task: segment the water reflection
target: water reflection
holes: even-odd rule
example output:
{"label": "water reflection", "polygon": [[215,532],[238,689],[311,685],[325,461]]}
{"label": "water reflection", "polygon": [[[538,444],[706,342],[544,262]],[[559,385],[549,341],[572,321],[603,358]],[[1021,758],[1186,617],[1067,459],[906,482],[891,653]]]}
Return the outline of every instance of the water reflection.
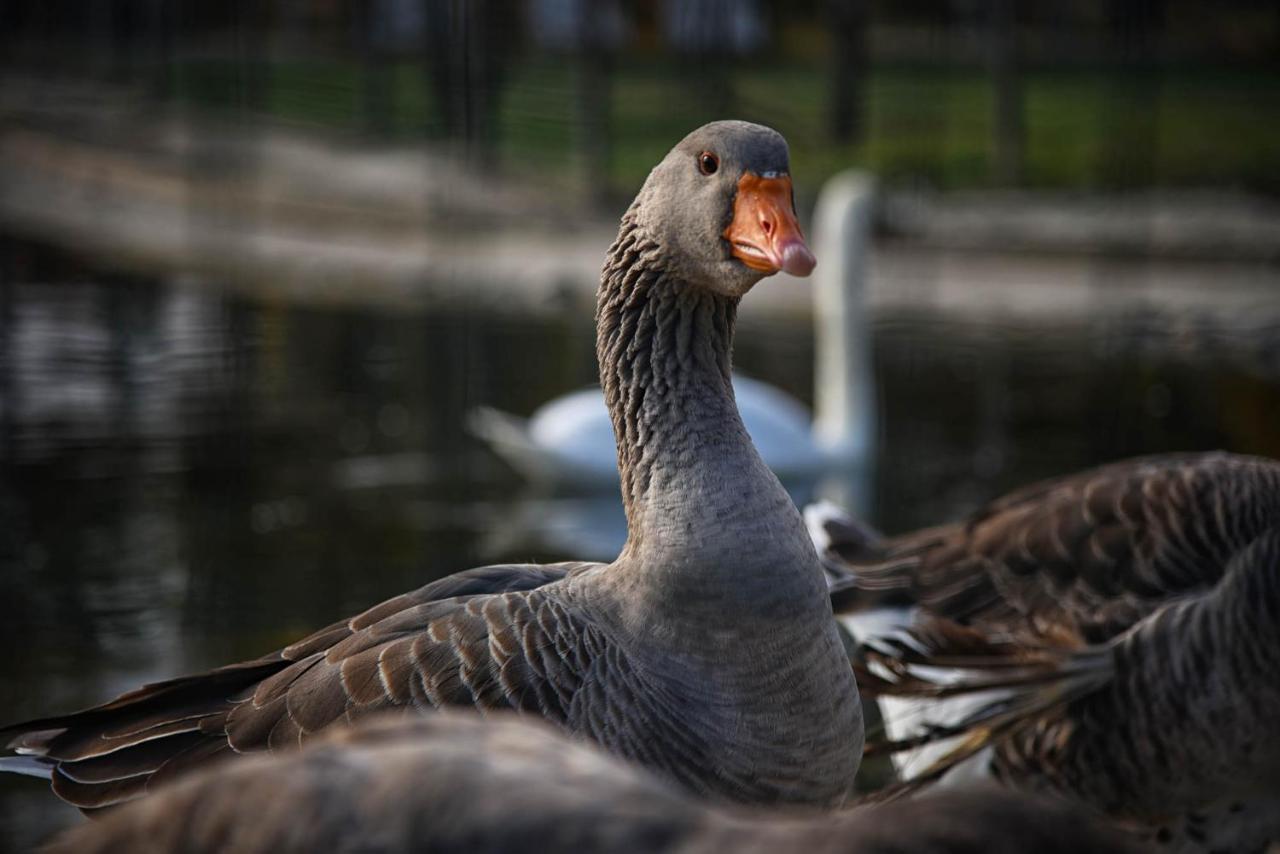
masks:
{"label": "water reflection", "polygon": [[[519,413],[592,379],[591,330],[586,321],[507,315],[465,306],[413,315],[308,308],[240,297],[182,280],[144,281],[112,275],[37,245],[10,243],[0,300],[0,638],[14,654],[0,664],[0,721],[80,707],[151,679],[261,654],[334,619],[453,571],[489,561],[611,557],[624,537],[618,500],[521,494],[521,481],[465,431],[466,412],[481,404]],[[1280,456],[1280,353],[1274,309],[1245,308],[1238,323],[1148,311],[1108,315],[1104,322],[1015,325],[898,310],[877,314],[872,341],[880,399],[878,476],[871,503],[873,521],[891,531],[947,518],[1024,481],[1130,454],[1212,447]],[[744,308],[736,358],[741,369],[812,404],[812,338],[808,321],[752,313]],[[32,780],[0,780],[0,840],[21,848],[74,817]],[[796,484],[800,501],[818,485]]]}

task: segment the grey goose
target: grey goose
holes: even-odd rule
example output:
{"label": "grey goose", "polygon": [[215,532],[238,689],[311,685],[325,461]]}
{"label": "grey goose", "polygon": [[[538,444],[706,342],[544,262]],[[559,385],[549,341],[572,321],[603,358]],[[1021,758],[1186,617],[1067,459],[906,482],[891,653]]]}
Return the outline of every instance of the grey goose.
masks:
{"label": "grey goose", "polygon": [[627,212],[603,267],[598,297],[597,350],[603,387],[616,431],[629,538],[614,563],[494,566],[461,572],[380,604],[261,658],[147,686],[85,711],[30,721],[0,731],[20,755],[7,764],[49,772],[57,795],[86,810],[122,803],[189,768],[240,753],[292,747],[326,727],[390,707],[512,709],[539,716],[706,795],[747,802],[829,805],[845,801],[862,755],[862,719],[855,684],[830,607],[824,573],[798,510],[753,448],[736,410],[729,380],[736,307],[758,281],[780,270],[806,276],[815,265],[794,215],[786,141],[776,131],[754,124],[724,120],[688,134],[653,170]]}
{"label": "grey goose", "polygon": [[884,539],[851,519],[809,511],[831,573],[842,577],[834,596],[837,609],[853,613],[886,603],[915,607],[908,630],[862,640],[859,680],[862,691],[886,698],[889,738],[874,738],[872,748],[907,754],[908,790],[947,775],[991,774],[1013,785],[1055,792],[1102,811],[1174,851],[1258,851],[1280,837],[1280,462],[1218,452],[1136,458],[1018,490],[960,522]]}
{"label": "grey goose", "polygon": [[681,790],[648,771],[567,739],[543,724],[500,713],[483,720],[469,713],[446,713],[367,718],[351,728],[336,727],[298,751],[260,756],[198,772],[152,795],[67,832],[46,849],[46,854],[146,851],[155,854],[306,854],[322,851],[338,854],[520,854],[636,854],[644,852],[775,854],[1025,854],[1100,854],[1136,851],[1137,847],[1068,806],[995,790],[944,794],[883,806],[816,815],[710,803]]}

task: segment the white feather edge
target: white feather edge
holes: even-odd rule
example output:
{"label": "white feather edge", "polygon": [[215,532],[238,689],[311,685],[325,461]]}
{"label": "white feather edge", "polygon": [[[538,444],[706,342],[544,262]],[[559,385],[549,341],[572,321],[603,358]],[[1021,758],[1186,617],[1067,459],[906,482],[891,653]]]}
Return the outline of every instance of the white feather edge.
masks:
{"label": "white feather edge", "polygon": [[54,768],[52,763],[38,756],[20,753],[14,756],[0,757],[0,772],[16,774],[41,778],[47,780],[51,778]]}
{"label": "white feather edge", "polygon": [[[936,700],[883,697],[878,700],[887,736],[893,740],[905,739],[926,725],[955,723],[992,700],[993,692]],[[841,616],[837,618],[857,641],[874,646],[876,638],[890,637],[919,646],[905,631],[915,620],[917,608],[886,608],[864,613]],[[955,739],[947,740],[894,754],[893,761],[900,778],[907,780],[945,755],[954,747]],[[991,748],[986,748],[953,768],[937,784],[943,786],[964,786],[990,779]],[[964,674],[939,668],[914,668],[921,673],[942,682],[957,680]]]}

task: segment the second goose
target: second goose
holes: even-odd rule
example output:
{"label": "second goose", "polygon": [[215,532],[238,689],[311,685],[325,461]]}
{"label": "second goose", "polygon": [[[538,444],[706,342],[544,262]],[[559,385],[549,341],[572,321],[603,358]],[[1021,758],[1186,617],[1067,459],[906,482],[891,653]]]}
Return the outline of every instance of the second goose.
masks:
{"label": "second goose", "polygon": [[839,610],[853,611],[887,602],[916,605],[907,632],[865,639],[860,679],[864,691],[892,699],[885,712],[892,739],[875,746],[906,754],[910,789],[946,776],[992,775],[1011,785],[1046,790],[1099,810],[1176,852],[1263,851],[1280,836],[1280,547],[1280,461],[1208,452],[1136,458],[1024,488],[994,502],[965,521],[884,539],[852,522],[810,511],[833,574],[843,577],[832,594]]}

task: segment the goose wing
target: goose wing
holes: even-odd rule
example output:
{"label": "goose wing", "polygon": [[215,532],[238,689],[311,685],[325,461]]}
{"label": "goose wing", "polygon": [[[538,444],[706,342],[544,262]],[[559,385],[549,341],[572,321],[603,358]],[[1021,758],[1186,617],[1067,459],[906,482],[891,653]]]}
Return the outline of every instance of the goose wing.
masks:
{"label": "goose wing", "polygon": [[461,572],[387,601],[351,619],[334,624],[263,658],[150,685],[93,708],[64,716],[39,719],[0,730],[25,765],[33,760],[47,764],[56,794],[87,811],[138,798],[149,787],[180,772],[231,754],[292,746],[333,723],[391,707],[461,706],[527,709],[553,720],[561,720],[581,669],[566,638],[578,638],[589,630],[542,588],[592,564],[567,563],[550,565],[501,565]]}
{"label": "goose wing", "polygon": [[[933,617],[894,637],[872,639],[861,647],[855,664],[861,688],[869,695],[941,700],[968,696],[975,700],[962,717],[942,723],[927,723],[902,738],[870,738],[867,752],[899,752],[942,743],[947,749],[887,794],[891,796],[919,789],[990,747],[998,773],[1007,780],[1036,780],[1112,812],[1154,822],[1216,802],[1230,791],[1237,800],[1255,792],[1270,799],[1277,752],[1260,746],[1274,744],[1280,687],[1274,677],[1280,658],[1280,526],[1266,532],[1228,561],[1217,584],[1207,591],[1170,600],[1121,634],[1102,643],[1072,649],[1027,643]],[[1169,774],[1169,767],[1195,768],[1196,774]]]}
{"label": "goose wing", "polygon": [[1219,581],[1229,559],[1280,520],[1280,463],[1268,459],[1220,453],[1147,456],[1028,486],[997,500],[966,521],[932,528],[869,545],[861,538],[849,544],[839,539],[840,526],[832,524],[825,557],[849,579],[832,597],[840,610],[854,611],[882,601],[887,593],[896,593],[924,606],[930,613],[962,623],[1002,627],[1014,633],[1098,641],[1115,635],[1171,598],[1207,590]]}

